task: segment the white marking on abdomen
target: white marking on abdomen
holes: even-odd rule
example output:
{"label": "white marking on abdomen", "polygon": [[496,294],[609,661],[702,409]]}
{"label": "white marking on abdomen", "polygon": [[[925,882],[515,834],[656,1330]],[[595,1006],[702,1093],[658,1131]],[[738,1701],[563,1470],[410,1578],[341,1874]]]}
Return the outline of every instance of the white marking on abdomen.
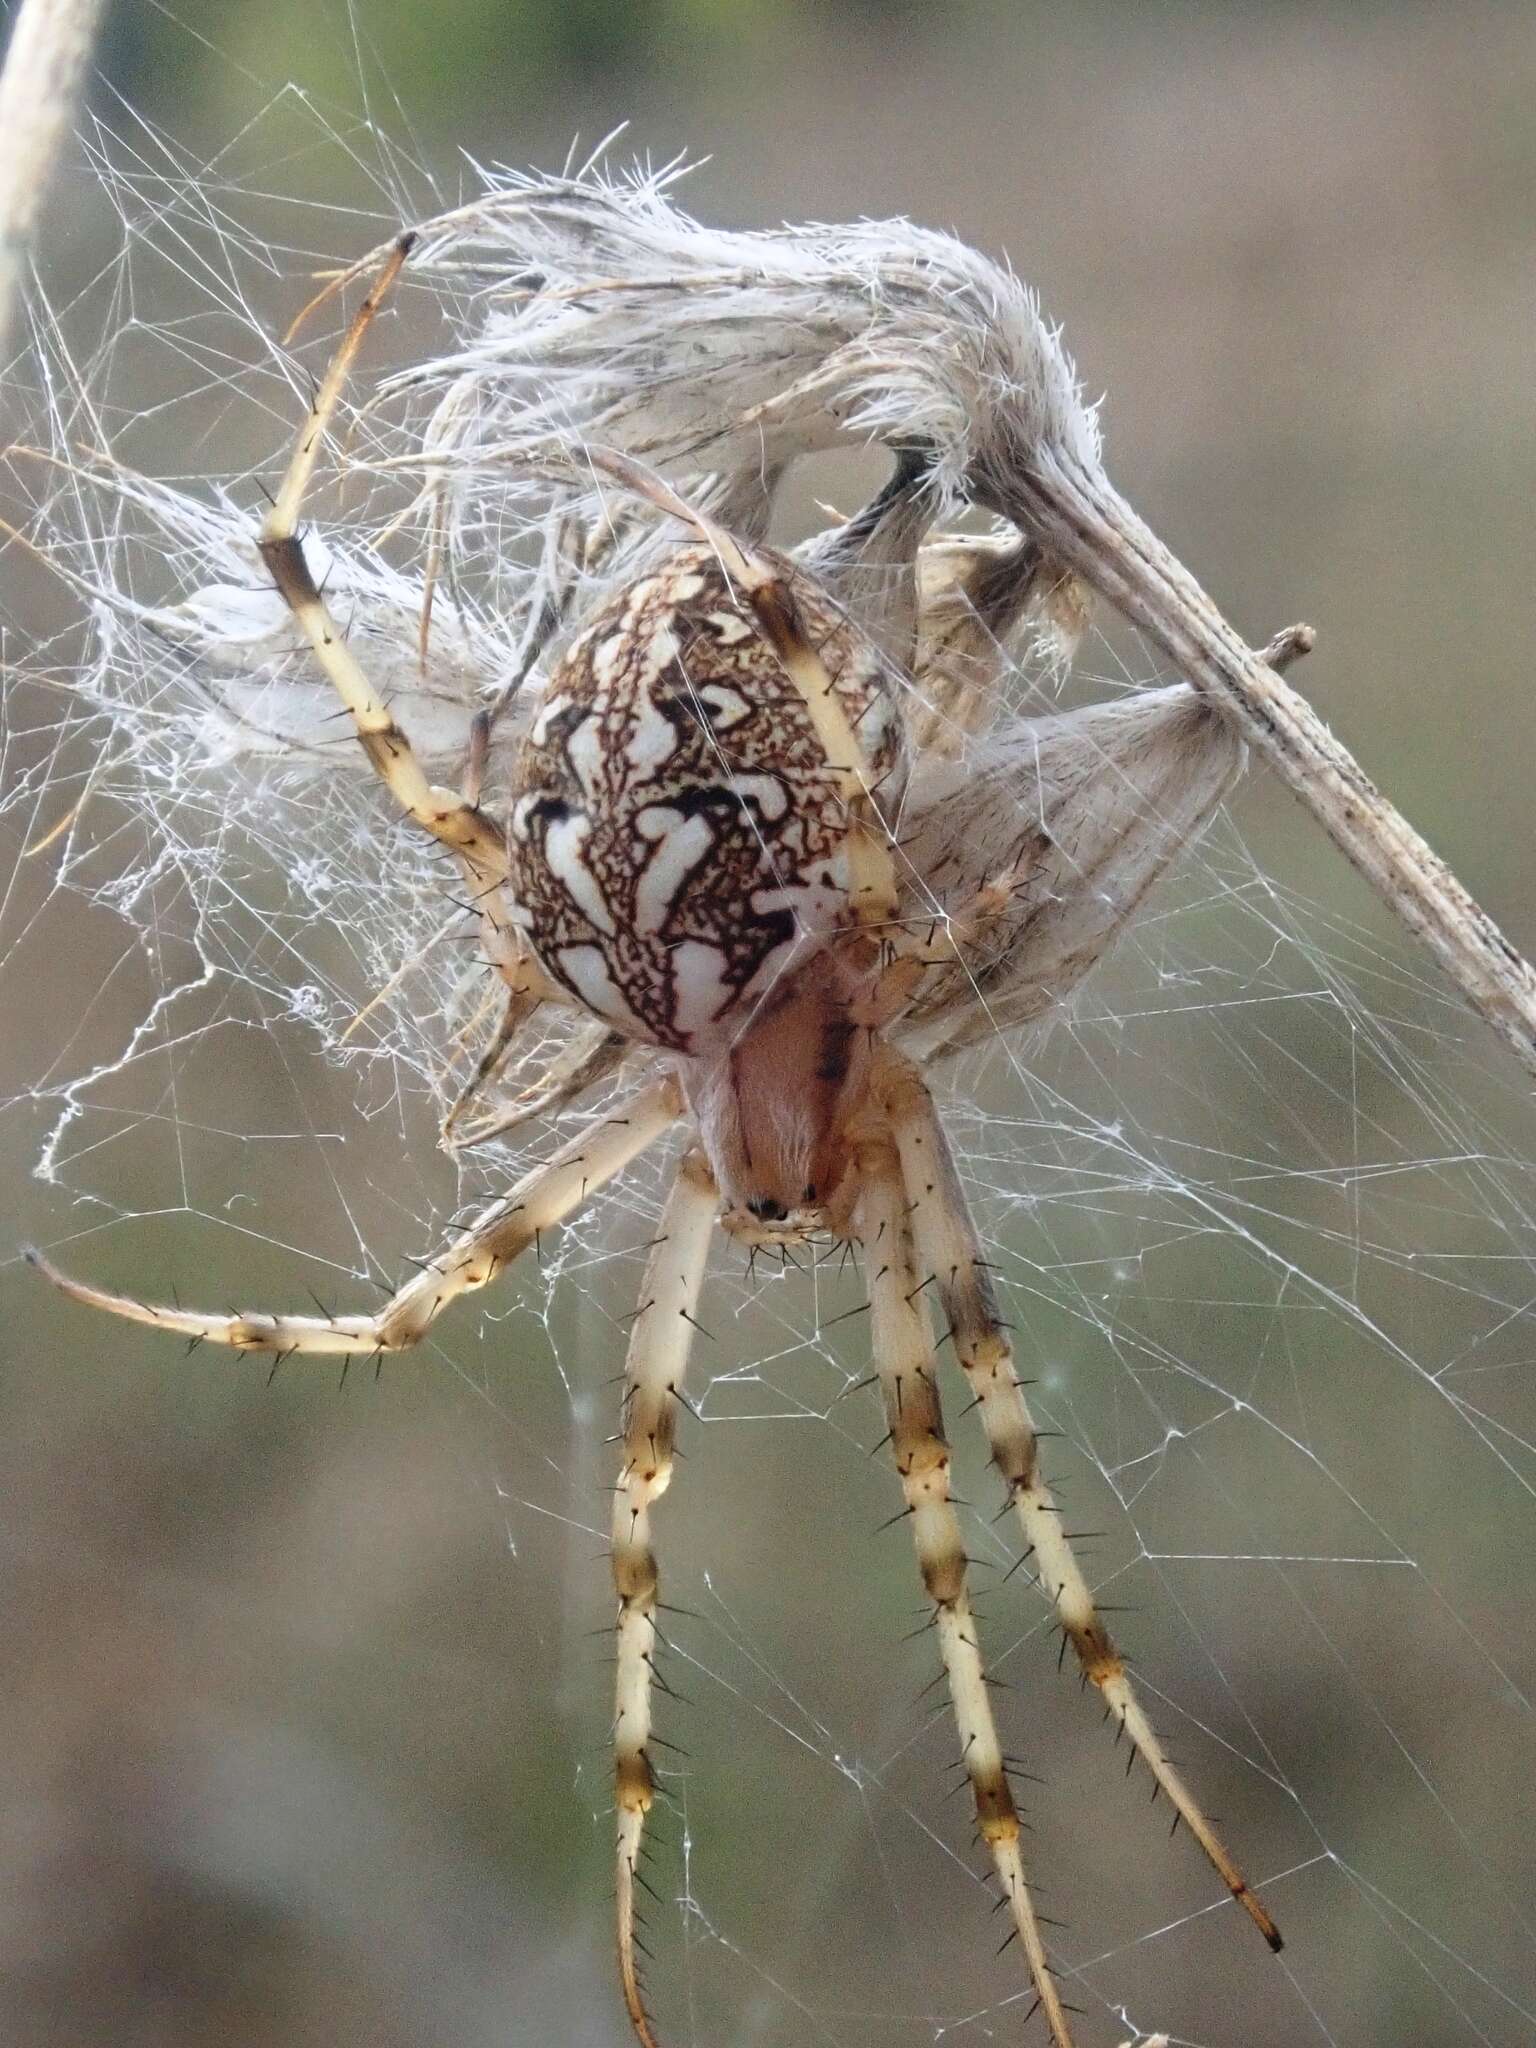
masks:
{"label": "white marking on abdomen", "polygon": [[717,639],[724,645],[734,644],[755,635],[757,628],[754,622],[743,617],[739,613],[715,611],[706,615],[709,624],[714,628]]}
{"label": "white marking on abdomen", "polygon": [[584,814],[574,813],[548,826],[543,851],[545,864],[592,924],[610,937],[615,933],[615,924],[605,898],[584,857],[584,848],[591,831],[591,822]]}
{"label": "white marking on abdomen", "polygon": [[726,732],[750,715],[751,706],[742,693],[724,683],[708,683],[700,686],[698,696],[710,711],[712,726],[716,732]]}
{"label": "white marking on abdomen", "polygon": [[611,634],[595,649],[590,665],[594,681],[610,691],[618,674],[626,662],[631,646],[629,635],[622,630]]}
{"label": "white marking on abdomen", "polygon": [[532,725],[529,737],[532,745],[541,746],[546,743],[551,725],[556,718],[570,707],[571,700],[568,696],[556,695],[545,701],[539,710]]}
{"label": "white marking on abdomen", "polygon": [[778,822],[788,810],[788,793],[780,777],[768,774],[743,774],[731,777],[727,786],[740,801],[754,803],[765,822]]}
{"label": "white marking on abdomen", "polygon": [[568,762],[588,799],[595,799],[600,795],[605,761],[601,719],[594,714],[583,720],[567,738],[565,749]]}
{"label": "white marking on abdomen", "polygon": [[641,777],[650,775],[672,755],[677,745],[677,735],[672,723],[658,708],[649,694],[643,693],[641,699],[635,726],[625,750],[627,759]]}
{"label": "white marking on abdomen", "polygon": [[672,949],[674,984],[673,1022],[679,1036],[691,1040],[713,1024],[733,996],[725,977],[726,956],[720,947],[696,940],[686,940]]}
{"label": "white marking on abdomen", "polygon": [[598,1016],[616,1025],[630,1029],[649,1039],[653,1035],[630,1007],[623,993],[614,981],[609,963],[601,948],[593,944],[561,946],[558,953],[559,966],[567,982],[585,1006]]}
{"label": "white marking on abdomen", "polygon": [[637,881],[635,904],[635,929],[643,934],[659,931],[674,907],[690,874],[714,847],[716,833],[705,816],[686,817],[672,806],[655,805],[638,812],[634,827],[642,837],[655,843],[653,851]]}
{"label": "white marking on abdomen", "polygon": [[658,626],[651,636],[646,649],[646,674],[658,675],[677,659],[680,650],[676,635],[669,622]]}

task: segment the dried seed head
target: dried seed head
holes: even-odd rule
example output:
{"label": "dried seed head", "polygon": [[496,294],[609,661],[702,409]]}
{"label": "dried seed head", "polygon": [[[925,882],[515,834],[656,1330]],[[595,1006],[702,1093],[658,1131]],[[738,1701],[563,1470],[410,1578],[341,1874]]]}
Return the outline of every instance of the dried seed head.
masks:
{"label": "dried seed head", "polygon": [[456,348],[391,380],[385,392],[439,394],[427,449],[440,474],[490,477],[503,490],[509,467],[535,473],[559,451],[588,444],[616,447],[656,465],[692,493],[706,475],[740,513],[779,466],[808,451],[872,440],[927,450],[937,502],[970,500],[977,475],[1009,476],[1043,447],[1090,466],[1098,461],[1098,429],[1057,335],[1013,271],[950,237],[900,220],[731,233],[695,222],[668,197],[679,171],[611,178],[592,168],[577,179],[526,179],[495,172],[481,197],[423,225],[411,270],[459,291],[467,268],[495,281],[491,294],[473,299]]}

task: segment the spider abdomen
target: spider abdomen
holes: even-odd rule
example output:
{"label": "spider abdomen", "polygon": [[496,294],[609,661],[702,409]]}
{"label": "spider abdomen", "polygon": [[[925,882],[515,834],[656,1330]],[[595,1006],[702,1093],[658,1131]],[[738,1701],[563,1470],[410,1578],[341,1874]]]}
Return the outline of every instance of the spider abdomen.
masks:
{"label": "spider abdomen", "polygon": [[[751,1004],[811,947],[847,920],[849,822],[843,784],[824,751],[804,699],[708,546],[685,547],[616,596],[579,634],[554,670],[518,754],[512,778],[511,865],[517,921],[541,966],[588,1009],[638,1039],[691,1055],[706,1050],[743,1005]],[[902,756],[902,722],[879,652],[808,579],[774,556],[806,637],[816,647],[860,747],[869,784],[894,789]]]}

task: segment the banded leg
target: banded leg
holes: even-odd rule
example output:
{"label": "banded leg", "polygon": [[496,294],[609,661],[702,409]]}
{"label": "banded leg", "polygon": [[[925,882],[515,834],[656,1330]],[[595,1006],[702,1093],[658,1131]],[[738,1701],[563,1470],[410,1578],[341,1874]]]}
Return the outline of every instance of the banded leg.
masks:
{"label": "banded leg", "polygon": [[631,1040],[599,1021],[576,1028],[566,1046],[552,1058],[542,1072],[501,1108],[468,1127],[444,1133],[451,1150],[462,1151],[492,1141],[534,1119],[558,1111],[589,1088],[616,1072],[633,1045]]}
{"label": "banded leg", "polygon": [[855,925],[868,929],[879,928],[895,915],[899,898],[896,870],[889,832],[877,811],[859,739],[844,712],[822,657],[806,636],[790,585],[773,567],[754,555],[741,555],[740,574],[743,591],[760,631],[804,701],[829,766],[840,779],[848,823],[845,850],[848,866],[848,907]]}
{"label": "banded leg", "polygon": [[681,1098],[670,1079],[643,1091],[617,1114],[579,1134],[494,1203],[372,1315],[321,1316],[236,1313],[220,1315],[149,1304],[68,1278],[34,1249],[25,1255],[62,1292],[85,1305],[198,1342],[205,1341],[256,1352],[349,1355],[401,1350],[417,1343],[440,1312],[460,1294],[488,1285],[547,1229],[564,1220],[660,1135],[681,1111]]}
{"label": "banded leg", "polygon": [[956,1353],[979,1407],[994,1461],[1005,1481],[1041,1583],[1080,1665],[1223,1881],[1275,1951],[1282,1946],[1280,1934],[1168,1756],[1129,1678],[1125,1664],[1096,1608],[1039,1465],[1037,1438],[948,1143],[927,1088],[910,1063],[888,1052],[880,1093],[897,1147],[921,1264],[935,1279],[953,1334]]}
{"label": "banded leg", "polygon": [[514,1039],[543,1001],[542,976],[524,973],[520,961],[508,981],[508,995],[496,1025],[474,1068],[445,1115],[441,1131],[441,1141],[450,1151],[459,1142],[455,1135],[461,1117],[505,1062]]}
{"label": "banded leg", "polygon": [[615,1750],[617,1948],[623,1995],[634,2030],[644,2048],[658,2048],[642,1994],[637,1959],[635,1890],[646,1822],[657,1789],[650,1755],[658,1574],[650,1531],[650,1505],[668,1486],[672,1472],[677,1412],[719,1194],[701,1152],[687,1154],[679,1168],[648,1265],[627,1355],[622,1460],[612,1515],[612,1570],[618,1599]]}
{"label": "banded leg", "polygon": [[1072,2048],[1066,2014],[1049,1963],[1023,1868],[1021,1829],[989,1700],[976,1623],[967,1588],[966,1559],[960,1526],[949,1496],[950,1449],[945,1439],[931,1338],[922,1302],[899,1158],[889,1143],[875,1143],[861,1151],[862,1233],[869,1265],[873,1354],[883,1391],[895,1464],[902,1484],[925,1588],[934,1604],[939,1643],[980,1833],[987,1845],[1056,2048]]}
{"label": "banded leg", "polygon": [[415,238],[407,234],[398,240],[354,317],[321,385],[256,544],[277,586],[305,634],[322,669],[353,716],[360,742],[373,765],[406,811],[428,831],[469,860],[485,877],[503,878],[506,872],[505,849],[500,833],[457,793],[430,784],[406,737],[370,683],[339,630],[310,571],[298,530],[300,513],[320,450],[353,364],[376,312],[405,262]]}
{"label": "banded leg", "polygon": [[398,239],[354,317],[322,383],[298,437],[286,474],[259,534],[257,546],[277,588],[304,633],[320,667],[350,713],[365,755],[404,811],[457,858],[481,924],[486,957],[515,993],[535,991],[540,999],[562,999],[525,952],[501,892],[509,868],[503,833],[467,795],[429,782],[407,736],[353,654],[312,575],[297,528],[318,455],[353,364],[379,306],[404,264],[416,237],[408,233]]}

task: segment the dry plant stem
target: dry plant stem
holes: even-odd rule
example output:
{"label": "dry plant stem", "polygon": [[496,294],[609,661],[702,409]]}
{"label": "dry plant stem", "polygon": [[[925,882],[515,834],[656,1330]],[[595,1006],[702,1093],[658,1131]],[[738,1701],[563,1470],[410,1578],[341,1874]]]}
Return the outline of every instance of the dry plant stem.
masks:
{"label": "dry plant stem", "polygon": [[1037,1434],[1015,1371],[1012,1348],[998,1314],[992,1283],[967,1209],[951,1151],[929,1092],[914,1066],[888,1052],[879,1090],[898,1150],[923,1272],[935,1277],[960,1364],[975,1397],[995,1463],[1009,1490],[1038,1580],[1077,1656],[1084,1677],[1098,1688],[1105,1705],[1218,1873],[1274,1951],[1282,1946],[1278,1930],[1170,1760],[1132,1685],[1122,1656],[1105,1628],[1039,1465]]}
{"label": "dry plant stem", "polygon": [[20,0],[0,74],[0,358],[4,355],[37,220],[57,156],[74,118],[85,66],[95,39],[104,0]]}
{"label": "dry plant stem", "polygon": [[677,1416],[694,1322],[718,1201],[716,1186],[701,1153],[686,1156],[673,1184],[647,1270],[627,1355],[622,1458],[612,1514],[612,1571],[618,1599],[615,1746],[617,1944],[623,1996],[633,2027],[644,2048],[657,2048],[644,2002],[637,1961],[635,1890],[647,1816],[656,1796],[656,1779],[650,1757],[658,1579],[650,1528],[650,1506],[667,1489],[672,1473]]}
{"label": "dry plant stem", "polygon": [[679,1115],[682,1098],[670,1079],[645,1090],[619,1112],[574,1137],[546,1163],[536,1167],[406,1283],[377,1314],[321,1317],[231,1313],[220,1315],[149,1304],[72,1280],[34,1250],[27,1259],[69,1298],[171,1334],[245,1350],[279,1354],[367,1355],[404,1349],[419,1341],[440,1312],[461,1294],[489,1285],[546,1230],[555,1227],[621,1171]]}
{"label": "dry plant stem", "polygon": [[861,1149],[862,1234],[869,1266],[873,1356],[884,1396],[893,1457],[903,1488],[924,1586],[934,1605],[935,1626],[980,1834],[986,1844],[1056,2048],[1071,2048],[1070,2027],[1048,1960],[1023,1867],[1019,1821],[987,1691],[977,1624],[967,1588],[967,1561],[959,1522],[949,1496],[950,1449],[945,1438],[932,1345],[915,1260],[901,1167],[889,1141],[875,1141]]}
{"label": "dry plant stem", "polygon": [[1536,973],[1424,840],[1383,796],[1310,706],[1243,643],[1198,584],[1098,471],[1058,456],[1039,458],[1006,508],[1152,639],[1176,670],[1224,711],[1255,750],[1312,812],[1337,845],[1416,935],[1429,946],[1465,997],[1536,1075]]}

